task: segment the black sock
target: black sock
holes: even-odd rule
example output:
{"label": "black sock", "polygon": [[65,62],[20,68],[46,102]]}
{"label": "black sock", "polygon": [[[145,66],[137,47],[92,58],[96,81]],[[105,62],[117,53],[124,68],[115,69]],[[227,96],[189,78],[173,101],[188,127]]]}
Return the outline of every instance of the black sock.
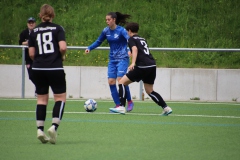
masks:
{"label": "black sock", "polygon": [[126,100],[126,88],[123,84],[119,84],[119,92],[120,106],[124,106],[125,108]]}
{"label": "black sock", "polygon": [[46,117],[46,105],[37,104],[36,109],[36,120],[45,121]]}
{"label": "black sock", "polygon": [[55,123],[53,123],[51,124],[55,126],[55,130],[57,131],[59,125]]}
{"label": "black sock", "polygon": [[149,95],[155,103],[162,107],[164,109],[166,106],[167,108],[167,105],[163,99],[160,95],[159,93],[158,95],[158,93],[154,91],[149,94]]}
{"label": "black sock", "polygon": [[52,118],[59,118],[61,121],[64,112],[65,102],[61,101],[56,101],[54,107],[53,106]]}
{"label": "black sock", "polygon": [[44,131],[44,126],[38,126],[37,129],[41,129],[39,130]]}

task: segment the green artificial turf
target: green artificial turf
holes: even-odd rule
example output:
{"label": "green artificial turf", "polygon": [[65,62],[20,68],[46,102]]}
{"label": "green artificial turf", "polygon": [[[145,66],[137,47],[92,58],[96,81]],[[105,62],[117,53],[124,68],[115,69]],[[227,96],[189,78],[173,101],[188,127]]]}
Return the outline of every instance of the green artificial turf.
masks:
{"label": "green artificial turf", "polygon": [[[1,159],[8,160],[36,160],[49,159],[72,160],[124,160],[154,160],[161,159],[184,160],[193,160],[213,159],[224,160],[228,159],[235,160],[239,159],[240,155],[239,149],[240,116],[240,103],[211,103],[189,102],[167,102],[169,106],[173,109],[173,113],[169,116],[165,117],[159,115],[163,110],[151,101],[135,101],[134,110],[126,115],[114,114],[110,114],[108,108],[114,106],[113,101],[96,100],[98,104],[97,110],[93,113],[87,113],[83,107],[84,100],[68,100],[66,104],[63,118],[58,130],[58,134],[57,141],[55,145],[48,143],[43,145],[36,137],[36,130],[35,113],[36,99],[0,99],[0,125],[1,129],[0,136],[0,151]],[[45,124],[45,133],[51,125],[51,112],[53,104],[53,100],[49,100],[47,118]]]}

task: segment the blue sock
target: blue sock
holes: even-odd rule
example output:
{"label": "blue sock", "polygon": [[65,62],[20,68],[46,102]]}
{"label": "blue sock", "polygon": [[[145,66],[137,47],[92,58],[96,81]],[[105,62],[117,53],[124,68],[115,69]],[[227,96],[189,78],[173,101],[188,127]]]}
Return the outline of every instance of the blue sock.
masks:
{"label": "blue sock", "polygon": [[126,88],[126,97],[127,101],[131,101],[131,95],[130,91],[129,86],[124,87]]}
{"label": "blue sock", "polygon": [[110,87],[111,94],[114,102],[116,105],[120,105],[119,95],[117,89],[116,84],[112,85],[109,85]]}

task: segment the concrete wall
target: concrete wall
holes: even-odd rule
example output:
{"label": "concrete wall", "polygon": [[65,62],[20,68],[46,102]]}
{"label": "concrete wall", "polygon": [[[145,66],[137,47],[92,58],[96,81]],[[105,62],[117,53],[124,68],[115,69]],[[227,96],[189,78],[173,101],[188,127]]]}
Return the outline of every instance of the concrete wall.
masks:
{"label": "concrete wall", "polygon": [[[157,76],[155,81],[154,90],[160,93],[165,100],[187,101],[194,97],[199,97],[201,101],[231,101],[236,98],[240,97],[240,69],[200,69],[170,68],[157,68]],[[111,99],[111,95],[107,81],[107,67],[90,67],[64,66],[65,70],[67,83],[67,93],[68,97],[77,98]],[[0,97],[10,97],[21,98],[22,92],[21,90],[22,86],[22,65],[0,65]],[[28,78],[28,74],[25,68],[25,98],[34,98],[34,86]],[[130,88],[132,97],[139,99],[140,85],[139,83],[131,83]],[[50,97],[53,96],[50,89]],[[240,102],[240,98],[236,100]],[[146,97],[148,97],[145,92]]]}

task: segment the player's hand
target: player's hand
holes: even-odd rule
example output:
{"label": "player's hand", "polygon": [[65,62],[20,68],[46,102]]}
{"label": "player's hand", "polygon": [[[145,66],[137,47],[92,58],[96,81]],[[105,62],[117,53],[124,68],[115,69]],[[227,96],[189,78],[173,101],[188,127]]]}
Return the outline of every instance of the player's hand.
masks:
{"label": "player's hand", "polygon": [[29,70],[30,67],[30,64],[26,64],[26,66]]}
{"label": "player's hand", "polygon": [[62,60],[63,62],[66,58],[65,55],[62,55]]}
{"label": "player's hand", "polygon": [[87,49],[85,51],[86,54],[90,53],[90,51],[91,50]]}
{"label": "player's hand", "polygon": [[28,46],[28,40],[27,40],[23,42],[22,45]]}
{"label": "player's hand", "polygon": [[128,68],[129,71],[133,70],[135,65],[133,62]]}
{"label": "player's hand", "polygon": [[132,54],[129,50],[128,53],[129,57],[132,57]]}

